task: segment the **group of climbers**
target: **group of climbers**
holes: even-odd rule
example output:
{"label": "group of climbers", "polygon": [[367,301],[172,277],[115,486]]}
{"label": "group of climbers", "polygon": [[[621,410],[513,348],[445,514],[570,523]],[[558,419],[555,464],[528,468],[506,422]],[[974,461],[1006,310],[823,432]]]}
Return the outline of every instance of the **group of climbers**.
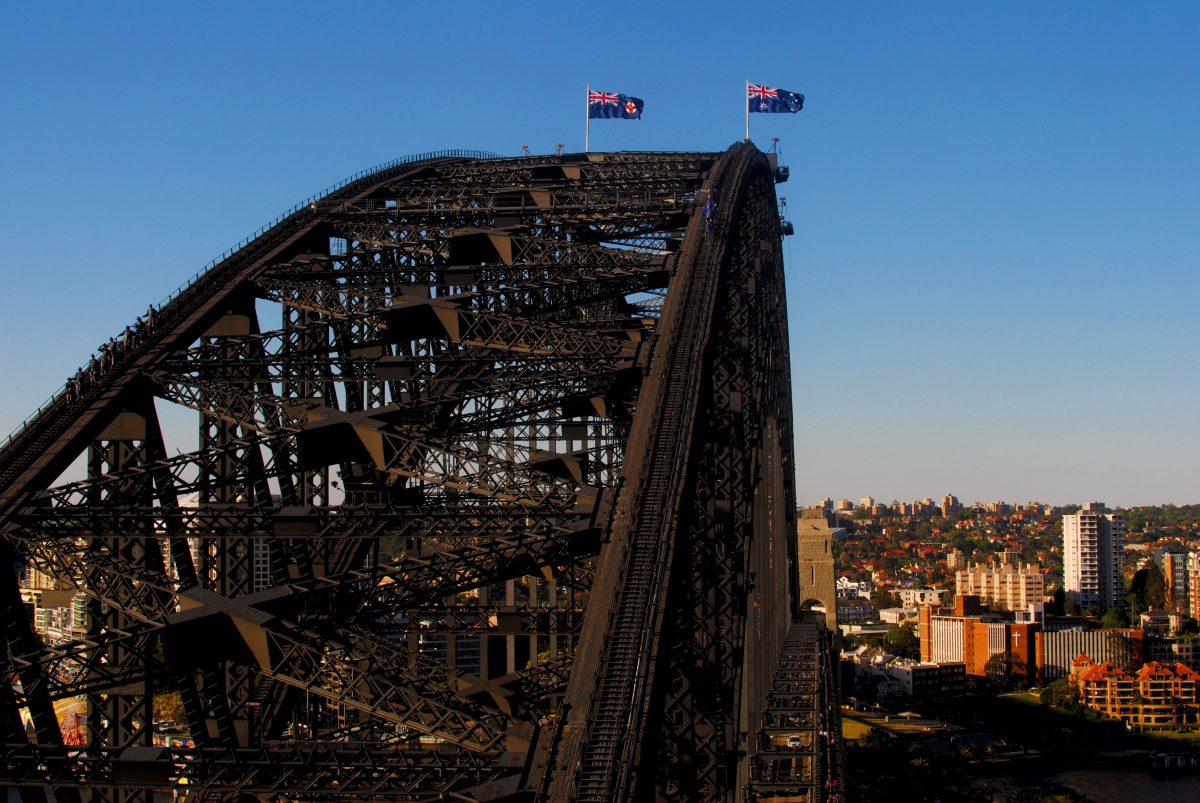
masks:
{"label": "group of climbers", "polygon": [[152,334],[158,322],[159,314],[157,308],[151,305],[145,314],[138,317],[134,324],[127,326],[119,337],[111,337],[91,357],[87,365],[78,369],[66,382],[66,397],[69,402],[75,402],[81,399],[85,391],[96,385],[103,374],[111,370],[121,356],[134,350],[142,340]]}

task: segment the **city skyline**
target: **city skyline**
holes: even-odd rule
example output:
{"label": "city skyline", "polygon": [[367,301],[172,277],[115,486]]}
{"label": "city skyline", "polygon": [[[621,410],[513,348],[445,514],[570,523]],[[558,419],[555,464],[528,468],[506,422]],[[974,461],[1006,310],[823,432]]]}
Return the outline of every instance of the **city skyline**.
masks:
{"label": "city skyline", "polygon": [[[854,496],[825,496],[815,500],[804,498],[800,499],[800,506],[805,507],[821,506],[821,503],[828,501],[836,505],[842,502],[849,502],[852,509],[865,507],[864,502],[865,498],[871,498],[876,505],[911,504],[917,502],[927,502],[938,509],[944,496],[953,496],[960,510],[1002,504],[1007,505],[1014,509],[1030,505],[1040,505],[1054,508],[1073,507],[1082,507],[1097,500],[1090,498],[1067,500],[1054,500],[1038,498],[1020,499],[1004,499],[992,497],[969,500],[960,498],[952,494],[940,494],[936,496],[925,494],[910,497],[886,499],[882,498]],[[1111,510],[1144,507],[1179,506],[1199,504],[1195,502],[1170,502],[1124,505],[1105,502],[1100,503]]]}
{"label": "city skyline", "polygon": [[595,34],[591,13],[533,1],[518,14],[486,4],[335,9],[314,4],[190,7],[3,8],[0,23],[15,34],[0,57],[9,80],[0,89],[7,147],[0,152],[0,218],[7,292],[0,296],[0,367],[10,379],[0,409],[0,438],[32,413],[97,346],[231,245],[301,199],[361,169],[410,153],[462,146],[511,155],[582,149],[584,86],[643,97],[644,119],[594,121],[592,149],[724,149],[743,135],[745,80],[802,92],[807,106],[797,115],[756,115],[751,134],[763,150],[777,137],[792,179],[778,188],[797,233],[786,241],[799,497],[921,499],[933,489],[954,487],[960,499],[1042,499],[1057,505],[1104,498],[1111,506],[1199,502],[1200,379],[1192,369],[1200,325],[1191,308],[1200,286],[1193,230],[1200,208],[1198,54],[1193,44],[1200,8],[1183,2],[1141,7],[1076,2],[982,7],[933,2],[907,9],[880,2],[821,8],[769,3],[755,15],[760,34],[735,7],[698,13],[694,4],[610,4],[611,33]]}

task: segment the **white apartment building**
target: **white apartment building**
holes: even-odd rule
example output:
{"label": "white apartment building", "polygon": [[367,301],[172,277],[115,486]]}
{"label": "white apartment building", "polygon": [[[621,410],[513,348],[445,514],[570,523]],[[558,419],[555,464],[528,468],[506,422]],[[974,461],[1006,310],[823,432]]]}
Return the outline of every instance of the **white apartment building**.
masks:
{"label": "white apartment building", "polygon": [[1104,611],[1114,606],[1123,589],[1124,521],[1120,514],[1102,512],[1105,505],[1100,502],[1092,502],[1084,505],[1080,513],[1063,515],[1064,588],[1068,599],[1076,601],[1083,608],[1092,608]]}
{"label": "white apartment building", "polygon": [[872,584],[867,581],[852,581],[848,577],[842,576],[837,579],[835,585],[838,596],[851,598],[858,597],[869,599],[872,591]]}
{"label": "white apartment building", "polygon": [[914,608],[923,605],[942,605],[946,600],[946,592],[940,589],[924,588],[907,588],[896,591],[903,607]]}
{"label": "white apartment building", "polygon": [[955,549],[948,552],[946,558],[947,569],[956,570],[961,568],[966,565],[966,558],[961,550]]}
{"label": "white apartment building", "polygon": [[956,572],[956,595],[977,595],[984,604],[991,608],[1012,611],[1026,610],[1031,605],[1041,604],[1045,593],[1043,572],[1037,564],[1021,564],[1002,559],[1000,563],[976,564],[968,563],[966,568]]}
{"label": "white apartment building", "polygon": [[1200,619],[1200,552],[1193,551],[1189,553],[1186,562],[1186,569],[1188,584],[1188,594],[1187,613],[1190,617]]}

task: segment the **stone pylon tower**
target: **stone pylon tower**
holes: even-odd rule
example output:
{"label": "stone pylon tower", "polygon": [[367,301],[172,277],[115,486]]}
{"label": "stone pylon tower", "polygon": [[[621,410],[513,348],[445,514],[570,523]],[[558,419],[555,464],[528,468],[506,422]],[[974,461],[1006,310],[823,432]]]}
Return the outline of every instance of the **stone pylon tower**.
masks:
{"label": "stone pylon tower", "polygon": [[826,609],[826,626],[830,631],[838,630],[836,591],[833,554],[832,549],[833,532],[824,509],[804,509],[797,521],[799,593],[798,597],[803,607],[816,602]]}

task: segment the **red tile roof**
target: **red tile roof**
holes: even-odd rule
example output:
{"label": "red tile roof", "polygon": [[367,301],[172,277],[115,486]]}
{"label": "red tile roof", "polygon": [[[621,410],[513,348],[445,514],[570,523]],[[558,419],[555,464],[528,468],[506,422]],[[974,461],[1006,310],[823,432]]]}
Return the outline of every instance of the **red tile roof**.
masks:
{"label": "red tile roof", "polygon": [[1088,669],[1081,675],[1081,679],[1085,682],[1099,682],[1104,681],[1112,677],[1119,679],[1124,679],[1133,680],[1132,676],[1120,669],[1116,667],[1109,661],[1099,665],[1093,666]]}

